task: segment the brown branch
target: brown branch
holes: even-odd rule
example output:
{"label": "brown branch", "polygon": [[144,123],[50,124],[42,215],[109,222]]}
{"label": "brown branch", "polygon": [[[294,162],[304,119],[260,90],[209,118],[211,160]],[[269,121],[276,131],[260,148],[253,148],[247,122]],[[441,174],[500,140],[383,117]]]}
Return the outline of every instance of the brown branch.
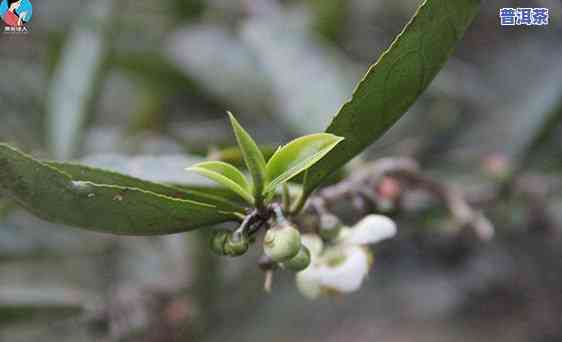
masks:
{"label": "brown branch", "polygon": [[461,228],[467,227],[472,229],[481,240],[490,240],[494,234],[494,227],[485,216],[470,205],[464,193],[457,188],[445,184],[421,174],[419,167],[415,160],[408,158],[383,158],[363,166],[352,173],[346,180],[320,190],[317,195],[313,196],[309,202],[309,208],[313,209],[319,215],[327,211],[330,205],[341,200],[348,199],[364,207],[368,203],[376,208],[383,200],[377,192],[377,186],[386,177],[391,177],[410,188],[423,190],[444,204],[448,209],[451,215]]}
{"label": "brown branch", "polygon": [[487,241],[494,237],[494,228],[490,221],[480,212],[474,209],[469,203],[464,193],[456,187],[447,185],[439,182],[433,179],[416,172],[402,171],[389,172],[387,175],[396,177],[400,180],[406,182],[411,186],[415,188],[421,189],[426,191],[436,198],[446,206],[454,220],[461,227],[471,228],[481,240]]}

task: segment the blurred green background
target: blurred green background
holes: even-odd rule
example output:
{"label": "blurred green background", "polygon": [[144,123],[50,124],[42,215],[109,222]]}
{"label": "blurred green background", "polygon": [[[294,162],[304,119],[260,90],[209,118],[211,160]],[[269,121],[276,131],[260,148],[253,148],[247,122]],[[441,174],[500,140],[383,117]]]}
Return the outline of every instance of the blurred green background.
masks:
{"label": "blurred green background", "polygon": [[[457,234],[441,210],[425,209],[395,217],[401,230],[398,238],[377,246],[375,268],[362,290],[352,295],[309,302],[296,291],[291,274],[276,274],[273,295],[262,292],[263,275],[256,265],[258,249],[239,259],[217,259],[206,247],[206,232],[147,238],[116,237],[53,225],[36,219],[0,195],[0,341],[386,341],[562,341],[562,63],[562,5],[559,0],[513,1],[483,0],[481,12],[442,71],[406,116],[364,154],[365,160],[394,155],[416,157],[427,174],[465,189],[497,226],[496,239],[484,244]],[[302,134],[322,131],[353,90],[354,84],[400,31],[420,2],[413,0],[246,0],[78,1],[36,0],[29,34],[0,34],[0,139],[45,159],[77,160],[159,182],[201,182],[183,168],[235,143],[224,112],[231,109],[260,143],[275,145]],[[549,7],[551,24],[544,27],[500,27],[497,13],[501,7]],[[507,169],[514,171],[505,195],[488,201],[486,196],[500,187],[496,175]]]}

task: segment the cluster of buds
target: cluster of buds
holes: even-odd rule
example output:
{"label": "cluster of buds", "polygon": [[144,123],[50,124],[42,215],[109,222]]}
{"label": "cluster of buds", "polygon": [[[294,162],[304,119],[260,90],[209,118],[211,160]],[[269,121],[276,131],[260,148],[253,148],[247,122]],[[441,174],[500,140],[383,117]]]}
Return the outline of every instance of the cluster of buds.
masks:
{"label": "cluster of buds", "polygon": [[263,242],[264,252],[272,261],[279,264],[282,268],[298,272],[304,270],[309,266],[311,259],[311,255],[309,250],[301,241],[301,234],[295,227],[288,222],[284,221],[278,225],[273,227],[267,231]]}
{"label": "cluster of buds", "polygon": [[[306,246],[301,243],[301,233],[290,223],[280,213],[277,218],[277,223],[270,228],[265,235],[263,242],[264,253],[268,257],[270,261],[284,269],[298,272],[307,268],[310,263],[310,252]],[[249,236],[247,226],[243,225],[238,230],[234,231],[223,229],[214,231],[210,240],[210,248],[216,255],[235,257],[240,256],[246,253],[253,238]]]}
{"label": "cluster of buds", "polygon": [[[262,266],[266,272],[266,289],[270,288],[272,271],[277,268],[296,272],[296,281],[298,289],[307,297],[314,299],[324,294],[347,293],[355,291],[360,288],[372,265],[374,259],[368,245],[393,237],[396,233],[396,225],[390,218],[380,215],[368,215],[352,227],[344,226],[336,216],[326,211],[321,212],[317,234],[301,234],[297,228],[285,218],[279,207],[274,207],[275,218],[270,221],[271,227],[267,231],[263,239],[264,261]],[[218,230],[213,233],[210,243],[211,248],[217,255],[236,257],[246,253],[256,231],[248,228],[257,222],[252,220],[252,216],[248,216],[240,228],[234,231]]]}

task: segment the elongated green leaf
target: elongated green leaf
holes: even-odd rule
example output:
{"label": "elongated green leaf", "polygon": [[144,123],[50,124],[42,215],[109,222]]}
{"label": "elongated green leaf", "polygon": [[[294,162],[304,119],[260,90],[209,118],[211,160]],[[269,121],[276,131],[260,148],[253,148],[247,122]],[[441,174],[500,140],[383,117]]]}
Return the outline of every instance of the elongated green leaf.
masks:
{"label": "elongated green leaf", "polygon": [[174,198],[141,189],[111,185],[105,185],[81,181],[75,181],[67,174],[32,158],[5,144],[0,144],[0,189],[12,197],[21,205],[38,216],[47,220],[87,229],[116,234],[131,235],[155,235],[177,233],[236,219],[234,214],[221,211],[216,207],[193,201]]}
{"label": "elongated green leaf", "polygon": [[306,136],[296,139],[281,148],[271,157],[266,166],[267,177],[270,181],[265,190],[267,192],[273,191],[280,184],[292,178],[313,165],[320,160],[338,144],[344,139],[331,134],[321,133]]}
{"label": "elongated green leaf", "polygon": [[[209,160],[219,161],[226,162],[236,167],[240,167],[245,166],[244,158],[240,149],[238,146],[233,146],[222,149],[211,151],[208,156]],[[260,145],[258,146],[264,157],[266,161],[274,154],[275,150],[271,145]]]}
{"label": "elongated green leaf", "polygon": [[[174,187],[185,191],[191,193],[195,193],[204,194],[207,196],[211,196],[217,199],[221,199],[235,205],[241,207],[245,206],[245,202],[243,202],[238,194],[234,193],[230,190],[223,187],[218,187],[202,185],[183,184],[175,183],[169,184]],[[199,201],[197,202],[207,203],[203,201]]]}
{"label": "elongated green leaf", "polygon": [[125,187],[141,189],[170,197],[194,201],[214,206],[224,211],[240,212],[244,209],[238,204],[224,198],[221,194],[217,194],[217,189],[202,187],[183,187],[167,185],[144,180],[108,170],[100,169],[78,164],[47,161],[42,162],[66,173],[71,177],[73,181],[86,181],[98,184],[113,185]]}
{"label": "elongated green leaf", "polygon": [[254,200],[251,194],[251,187],[248,183],[245,177],[238,169],[231,165],[223,162],[215,161],[210,161],[199,163],[186,169],[190,171],[196,172],[222,185],[240,195],[244,200],[253,205]]}
{"label": "elongated green leaf", "polygon": [[263,155],[253,139],[241,126],[234,117],[232,113],[228,112],[233,129],[239,146],[244,157],[245,162],[253,180],[253,192],[255,200],[258,205],[262,200],[262,196],[266,181],[265,160]]}
{"label": "elongated green leaf", "polygon": [[307,171],[304,187],[304,197],[308,195],[332,173],[356,156],[386,132],[408,109],[426,88],[445,63],[456,44],[461,38],[478,11],[480,0],[425,0],[405,28],[367,73],[356,89],[351,100],[343,106],[326,131],[345,138],[344,142],[339,145],[316,165]]}

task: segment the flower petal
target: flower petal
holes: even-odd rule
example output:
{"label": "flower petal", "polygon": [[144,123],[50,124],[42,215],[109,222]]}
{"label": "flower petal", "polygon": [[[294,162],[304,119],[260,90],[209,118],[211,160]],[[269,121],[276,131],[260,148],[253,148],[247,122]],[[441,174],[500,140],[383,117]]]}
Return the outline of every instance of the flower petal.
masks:
{"label": "flower petal", "polygon": [[320,283],[320,278],[321,270],[316,266],[311,264],[307,269],[296,274],[296,281],[297,287],[302,294],[306,297],[310,299],[314,299],[318,298],[321,294],[322,290]]}
{"label": "flower petal", "polygon": [[343,230],[339,240],[346,244],[361,245],[377,243],[383,240],[391,238],[396,235],[397,229],[395,222],[383,215],[368,215],[350,229],[344,231]]}
{"label": "flower petal", "polygon": [[305,234],[301,235],[301,244],[302,244],[308,248],[311,254],[311,257],[314,258],[320,255],[323,249],[323,243],[321,239],[318,235],[312,234]]}
{"label": "flower petal", "polygon": [[340,250],[343,255],[343,261],[335,266],[323,265],[316,270],[320,276],[320,283],[323,289],[328,290],[334,290],[343,293],[347,293],[355,291],[359,289],[369,270],[369,253],[364,249],[358,246],[346,246]]}

